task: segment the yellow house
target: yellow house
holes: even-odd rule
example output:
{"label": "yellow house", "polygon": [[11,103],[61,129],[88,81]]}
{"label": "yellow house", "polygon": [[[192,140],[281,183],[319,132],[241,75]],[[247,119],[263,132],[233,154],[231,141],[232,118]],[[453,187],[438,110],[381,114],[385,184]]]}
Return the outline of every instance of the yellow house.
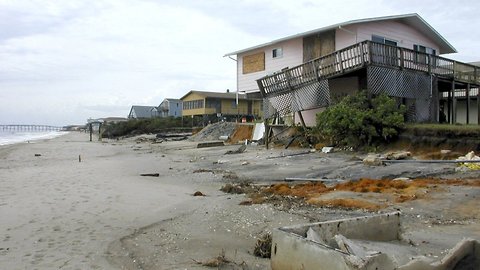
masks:
{"label": "yellow house", "polygon": [[181,98],[183,104],[182,115],[185,116],[201,116],[206,121],[216,121],[222,119],[230,120],[235,119],[245,119],[248,121],[255,119],[260,119],[262,116],[262,108],[263,110],[262,99],[259,97],[250,97],[246,94],[234,92],[218,92],[196,91],[192,90]]}

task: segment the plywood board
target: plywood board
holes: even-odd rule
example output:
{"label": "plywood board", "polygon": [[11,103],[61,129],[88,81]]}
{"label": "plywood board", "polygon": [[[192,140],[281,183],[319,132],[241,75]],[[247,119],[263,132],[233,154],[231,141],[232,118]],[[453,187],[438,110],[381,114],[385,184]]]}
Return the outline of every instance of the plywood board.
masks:
{"label": "plywood board", "polygon": [[265,54],[264,52],[260,52],[255,54],[249,55],[243,57],[243,74],[246,74],[265,70]]}

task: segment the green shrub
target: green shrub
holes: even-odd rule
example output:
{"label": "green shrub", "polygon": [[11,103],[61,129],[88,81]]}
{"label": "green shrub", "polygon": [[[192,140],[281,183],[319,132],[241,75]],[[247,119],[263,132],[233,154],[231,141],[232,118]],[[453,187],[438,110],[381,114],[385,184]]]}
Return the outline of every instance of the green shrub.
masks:
{"label": "green shrub", "polygon": [[347,96],[335,105],[316,115],[316,127],[320,137],[334,145],[350,146],[353,147],[370,146],[384,142],[388,142],[395,138],[400,130],[404,127],[404,114],[406,110],[404,105],[397,106],[395,100],[384,94],[369,99],[364,90],[353,95]]}

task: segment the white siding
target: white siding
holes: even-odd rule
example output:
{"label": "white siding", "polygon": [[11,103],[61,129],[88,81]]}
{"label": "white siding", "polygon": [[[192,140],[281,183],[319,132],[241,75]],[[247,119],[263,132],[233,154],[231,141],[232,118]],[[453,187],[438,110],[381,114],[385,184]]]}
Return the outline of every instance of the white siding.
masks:
{"label": "white siding", "polygon": [[397,46],[406,48],[413,49],[413,45],[417,44],[435,49],[438,55],[439,48],[438,45],[433,42],[415,29],[403,23],[392,21],[385,21],[381,22],[374,22],[366,23],[344,27],[336,30],[336,51],[362,41],[371,40],[372,35],[378,35],[397,42]]}
{"label": "white siding", "polygon": [[[457,123],[466,124],[466,117],[467,111],[466,106],[467,102],[465,98],[461,100],[457,100]],[[477,103],[476,99],[471,99],[470,102],[470,116],[469,123],[472,124],[477,124],[478,115],[477,112]]]}
{"label": "white siding", "polygon": [[[302,64],[303,60],[303,38],[299,38],[280,43],[276,45],[263,48],[256,50],[250,51],[247,53],[239,54],[237,58],[237,86],[239,91],[258,91],[256,80],[268,74],[271,74],[284,68],[296,66]],[[243,68],[243,56],[254,54],[262,51],[265,52],[265,70],[263,71],[246,74],[242,74]],[[282,48],[283,52],[283,56],[278,58],[272,58],[272,50],[276,48]]]}

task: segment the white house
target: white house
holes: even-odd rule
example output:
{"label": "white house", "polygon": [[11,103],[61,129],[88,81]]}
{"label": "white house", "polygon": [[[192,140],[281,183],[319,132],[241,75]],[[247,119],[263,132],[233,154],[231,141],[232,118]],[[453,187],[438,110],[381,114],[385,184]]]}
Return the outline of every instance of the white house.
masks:
{"label": "white house", "polygon": [[[455,53],[456,49],[429,24],[417,14],[400,15],[355,20],[332,25],[297,34],[226,54],[225,56],[236,56],[237,64],[237,81],[238,91],[260,91],[271,106],[266,106],[265,117],[271,117],[275,114],[285,115],[294,112],[303,114],[305,122],[312,123],[316,111],[332,103],[335,99],[361,89],[366,89],[373,93],[384,92],[397,98],[411,109],[413,121],[438,121],[440,108],[447,107],[449,122],[457,122],[455,94],[443,99],[443,93],[477,88],[480,83],[480,70],[474,66],[439,57],[441,54]],[[477,106],[469,106],[470,122],[479,120]]]}

